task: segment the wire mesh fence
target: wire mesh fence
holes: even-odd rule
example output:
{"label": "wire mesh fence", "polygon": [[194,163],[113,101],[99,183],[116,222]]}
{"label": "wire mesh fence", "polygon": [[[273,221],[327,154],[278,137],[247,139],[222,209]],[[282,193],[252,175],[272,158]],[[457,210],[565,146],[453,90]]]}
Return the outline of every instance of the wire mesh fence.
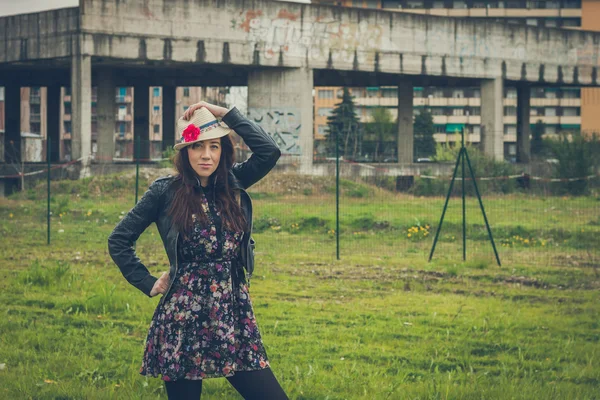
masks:
{"label": "wire mesh fence", "polygon": [[[392,164],[340,160],[338,180],[335,159],[318,160],[320,175],[298,174],[283,155],[278,168],[248,190],[254,201],[254,230],[259,254],[269,245],[301,252],[304,263],[333,263],[346,259],[369,268],[383,268],[387,265],[403,265],[409,268],[426,268],[451,183],[455,162],[435,164],[438,169],[435,175],[426,167],[410,174],[399,174]],[[598,267],[600,235],[599,176],[595,175],[557,179],[552,164],[544,163],[536,168],[537,175],[509,170],[490,171],[475,152],[470,156],[476,180],[499,257],[504,268],[516,268],[520,265]],[[1,178],[24,188],[15,198],[34,201],[28,215],[35,212],[40,223],[32,236],[39,242],[73,240],[72,235],[63,235],[65,227],[100,225],[109,230],[132,207],[154,179],[174,172],[168,156],[159,160],[136,158],[130,162],[103,163],[97,157],[59,163],[38,163]],[[457,176],[448,198],[448,206],[432,260],[432,264],[461,265],[464,259],[485,268],[496,264],[496,258],[470,173],[466,171],[463,181],[460,163]],[[465,241],[463,237],[463,182],[465,211]]]}

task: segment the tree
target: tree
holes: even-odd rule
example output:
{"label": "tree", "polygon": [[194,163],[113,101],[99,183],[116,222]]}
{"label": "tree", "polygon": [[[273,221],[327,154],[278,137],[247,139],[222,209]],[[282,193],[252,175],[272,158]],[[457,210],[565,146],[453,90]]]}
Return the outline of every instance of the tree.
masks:
{"label": "tree", "polygon": [[343,93],[342,102],[336,105],[333,110],[331,115],[327,118],[328,132],[326,140],[327,152],[333,156],[336,151],[336,132],[339,137],[338,143],[340,155],[346,158],[355,158],[359,150],[360,138],[360,123],[356,115],[354,102],[347,88],[343,88]]}
{"label": "tree", "polygon": [[530,151],[532,155],[541,155],[544,149],[542,136],[544,132],[545,128],[544,123],[539,119],[534,126],[532,130],[532,139],[530,145]]}
{"label": "tree", "polygon": [[377,107],[373,109],[371,117],[372,121],[370,124],[371,132],[375,134],[377,140],[374,152],[374,160],[378,160],[381,154],[384,150],[384,143],[387,141],[393,141],[397,133],[395,127],[395,122],[391,113],[386,107]]}
{"label": "tree", "polygon": [[413,126],[414,136],[414,157],[416,158],[433,156],[436,152],[436,143],[433,136],[435,132],[432,113],[428,110],[425,109],[415,117]]}

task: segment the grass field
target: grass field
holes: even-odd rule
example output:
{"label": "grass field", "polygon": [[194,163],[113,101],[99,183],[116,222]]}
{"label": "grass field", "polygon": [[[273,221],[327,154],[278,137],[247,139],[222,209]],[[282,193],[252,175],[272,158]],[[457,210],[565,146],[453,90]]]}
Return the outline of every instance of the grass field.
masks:
{"label": "grass field", "polygon": [[[476,200],[468,199],[468,262],[462,262],[460,199],[452,199],[433,262],[426,262],[443,203],[443,198],[417,198],[345,182],[341,207],[341,260],[335,260],[335,201],[329,181],[271,176],[251,190],[255,207],[257,271],[251,287],[254,307],[274,372],[292,399],[600,399],[600,273],[599,269],[600,205],[597,197],[541,198],[522,194],[484,198],[503,266],[496,266]],[[45,188],[32,189],[13,198],[0,200],[0,231],[3,237],[0,255],[0,298],[4,305],[0,322],[0,399],[167,399],[160,380],[138,375],[146,332],[158,298],[149,299],[127,283],[108,255],[106,239],[121,215],[133,205],[131,179],[123,177],[53,183],[52,246],[46,245]],[[154,225],[137,242],[138,255],[155,275],[168,268],[166,256]],[[206,380],[203,399],[240,399],[224,379]]]}

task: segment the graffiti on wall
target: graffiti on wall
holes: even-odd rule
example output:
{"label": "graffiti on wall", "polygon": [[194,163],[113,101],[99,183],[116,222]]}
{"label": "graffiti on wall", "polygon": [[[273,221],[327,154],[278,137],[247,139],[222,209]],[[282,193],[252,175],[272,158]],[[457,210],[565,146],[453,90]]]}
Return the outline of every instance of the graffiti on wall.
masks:
{"label": "graffiti on wall", "polygon": [[249,108],[248,113],[250,119],[260,125],[276,142],[283,154],[301,155],[301,150],[299,142],[301,127],[301,115],[299,110],[292,108],[282,108],[278,109],[262,108]]}
{"label": "graffiti on wall", "polygon": [[373,58],[375,51],[381,51],[383,32],[380,26],[363,21],[359,23],[345,23],[332,19],[318,18],[314,21],[302,20],[299,13],[291,13],[284,9],[280,9],[275,18],[268,17],[260,10],[247,10],[240,13],[232,21],[232,28],[245,31],[249,42],[260,47],[264,57],[269,58],[278,57],[280,51],[287,55],[300,57],[321,58],[328,59],[330,48],[332,51],[332,61],[340,60],[346,62],[353,62],[356,50],[358,62],[366,62]]}

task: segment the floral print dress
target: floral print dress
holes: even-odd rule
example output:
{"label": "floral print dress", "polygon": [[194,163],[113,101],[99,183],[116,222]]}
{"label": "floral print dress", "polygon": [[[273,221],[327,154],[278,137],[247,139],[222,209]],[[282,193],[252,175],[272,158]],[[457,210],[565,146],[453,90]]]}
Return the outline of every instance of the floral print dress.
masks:
{"label": "floral print dress", "polygon": [[194,217],[194,230],[188,238],[179,237],[178,267],[173,285],[169,292],[156,308],[148,332],[140,375],[161,376],[166,381],[185,379],[195,380],[215,377],[232,376],[236,372],[267,368],[269,364],[257,325],[246,283],[236,277],[234,269],[239,264],[235,261],[239,255],[242,232],[234,232],[222,228],[220,213],[215,207],[211,188],[203,188],[202,206],[210,221],[210,226],[202,226]]}

